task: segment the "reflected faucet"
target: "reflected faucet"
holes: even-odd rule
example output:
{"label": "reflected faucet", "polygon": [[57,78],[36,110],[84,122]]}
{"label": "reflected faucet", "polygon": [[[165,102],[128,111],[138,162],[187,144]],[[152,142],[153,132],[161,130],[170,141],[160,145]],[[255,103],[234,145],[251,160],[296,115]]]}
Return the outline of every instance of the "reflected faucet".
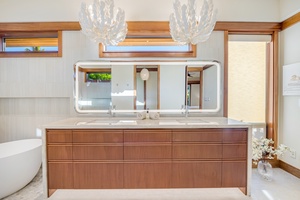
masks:
{"label": "reflected faucet", "polygon": [[115,112],[112,111],[116,110],[116,105],[111,105],[109,108],[108,114],[112,117],[116,116],[115,115]]}
{"label": "reflected faucet", "polygon": [[181,109],[183,110],[182,114],[185,114],[185,117],[188,117],[188,105],[182,105]]}

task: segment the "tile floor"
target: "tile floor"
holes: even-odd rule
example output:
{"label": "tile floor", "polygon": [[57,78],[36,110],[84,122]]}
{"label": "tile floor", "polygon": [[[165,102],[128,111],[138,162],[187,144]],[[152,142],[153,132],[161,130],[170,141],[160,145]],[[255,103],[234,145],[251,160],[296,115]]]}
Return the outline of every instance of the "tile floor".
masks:
{"label": "tile floor", "polygon": [[[68,191],[58,191],[51,196],[50,200],[118,200],[151,200],[194,200],[245,200],[300,200],[300,179],[278,168],[275,168],[272,181],[263,180],[258,174],[256,169],[253,170],[251,188],[251,197],[243,196],[240,191],[236,189],[201,189],[199,190],[195,189],[173,190],[152,190],[150,194],[148,190],[132,190],[128,191],[124,190],[107,190],[109,191],[101,190],[96,190],[87,192],[83,191],[78,191],[74,192]],[[43,200],[42,181],[41,169],[34,180],[23,189],[12,195],[3,199],[4,200]]]}

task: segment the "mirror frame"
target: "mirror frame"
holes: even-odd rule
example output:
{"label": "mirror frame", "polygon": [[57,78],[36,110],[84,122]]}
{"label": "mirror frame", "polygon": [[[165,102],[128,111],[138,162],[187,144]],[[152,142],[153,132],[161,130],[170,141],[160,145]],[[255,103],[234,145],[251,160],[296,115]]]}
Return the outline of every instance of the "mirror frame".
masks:
{"label": "mirror frame", "polygon": [[[221,107],[221,66],[219,62],[215,61],[175,61],[171,62],[167,61],[132,61],[127,62],[115,61],[78,61],[74,66],[75,70],[74,81],[75,82],[74,87],[74,107],[77,113],[136,113],[144,111],[142,110],[113,110],[115,109],[107,110],[81,110],[78,103],[79,101],[79,67],[84,68],[89,68],[89,69],[93,68],[97,69],[98,68],[105,68],[118,65],[133,65],[131,66],[140,65],[156,65],[160,66],[165,65],[179,65],[191,67],[196,67],[210,65],[215,65],[217,68],[217,105],[215,109],[189,109],[187,113],[215,113],[219,111]],[[183,109],[158,109],[154,110],[150,110],[150,112],[165,113],[174,113],[178,114],[183,112]]]}

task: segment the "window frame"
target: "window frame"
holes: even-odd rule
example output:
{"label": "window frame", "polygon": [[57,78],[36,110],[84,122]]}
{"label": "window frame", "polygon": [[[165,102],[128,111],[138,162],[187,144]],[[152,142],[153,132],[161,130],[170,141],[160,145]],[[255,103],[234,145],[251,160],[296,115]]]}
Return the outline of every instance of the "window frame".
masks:
{"label": "window frame", "polygon": [[[30,31],[28,32],[0,32],[0,46],[1,50],[0,53],[0,57],[8,57],[12,58],[16,57],[62,57],[62,31],[49,31],[39,32],[35,31],[35,32]],[[3,42],[4,38],[10,37],[11,38],[41,38],[54,37],[52,36],[57,36],[58,44],[58,51],[34,51],[14,52],[8,52],[2,51],[3,47]]]}
{"label": "window frame", "polygon": [[[196,45],[189,45],[189,50],[187,51],[146,51],[142,52],[134,51],[124,51],[106,52],[103,44],[99,44],[99,57],[102,58],[112,58],[139,57],[166,57],[189,58],[193,57],[192,58],[196,57]],[[165,39],[159,38],[149,38],[149,42],[150,41],[157,44],[161,42],[163,44],[160,46],[167,45],[163,43],[168,43],[172,45],[169,46],[171,46],[175,44],[175,42],[172,44],[169,42],[171,38],[163,38]],[[127,46],[126,42],[127,43],[131,43],[133,47],[135,44],[133,43],[139,44],[139,46],[146,45],[147,43],[148,42],[141,43],[143,42],[134,42],[131,40],[140,39],[138,37],[134,38],[126,38],[122,44],[120,45]],[[154,45],[150,45],[148,46],[152,46]],[[161,41],[156,41],[159,40]]]}

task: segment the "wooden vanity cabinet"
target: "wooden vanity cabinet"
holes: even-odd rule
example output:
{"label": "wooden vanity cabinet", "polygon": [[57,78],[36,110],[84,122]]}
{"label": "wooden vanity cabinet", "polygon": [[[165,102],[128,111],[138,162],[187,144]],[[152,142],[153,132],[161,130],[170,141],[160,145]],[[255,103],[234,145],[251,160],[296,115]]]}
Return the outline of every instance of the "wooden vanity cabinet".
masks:
{"label": "wooden vanity cabinet", "polygon": [[48,171],[47,169],[48,175],[48,192],[54,191],[57,189],[69,189],[73,188],[73,171],[72,156],[73,152],[72,141],[72,130],[47,130],[46,138],[47,142],[47,165]]}
{"label": "wooden vanity cabinet", "polygon": [[223,129],[223,153],[222,158],[223,156],[222,171],[222,187],[239,187],[244,190],[246,190],[247,182],[247,147],[248,129],[227,129]]}
{"label": "wooden vanity cabinet", "polygon": [[123,130],[73,130],[73,159],[74,181],[74,189],[94,189],[101,188],[105,189],[116,188],[123,188]]}
{"label": "wooden vanity cabinet", "polygon": [[47,160],[48,186],[49,192],[56,189],[98,189],[121,188],[203,188],[226,187],[240,187],[246,194],[247,182],[247,148],[248,128],[187,128],[185,129],[90,129],[83,130],[79,129],[69,130],[47,130],[46,140],[47,144]]}
{"label": "wooden vanity cabinet", "polygon": [[171,141],[172,134],[171,130],[124,130],[124,188],[170,188],[171,174],[172,144]]}
{"label": "wooden vanity cabinet", "polygon": [[221,187],[222,154],[222,129],[183,129],[181,130],[173,130],[173,157],[172,180],[172,187],[177,188],[191,188],[214,187]]}

